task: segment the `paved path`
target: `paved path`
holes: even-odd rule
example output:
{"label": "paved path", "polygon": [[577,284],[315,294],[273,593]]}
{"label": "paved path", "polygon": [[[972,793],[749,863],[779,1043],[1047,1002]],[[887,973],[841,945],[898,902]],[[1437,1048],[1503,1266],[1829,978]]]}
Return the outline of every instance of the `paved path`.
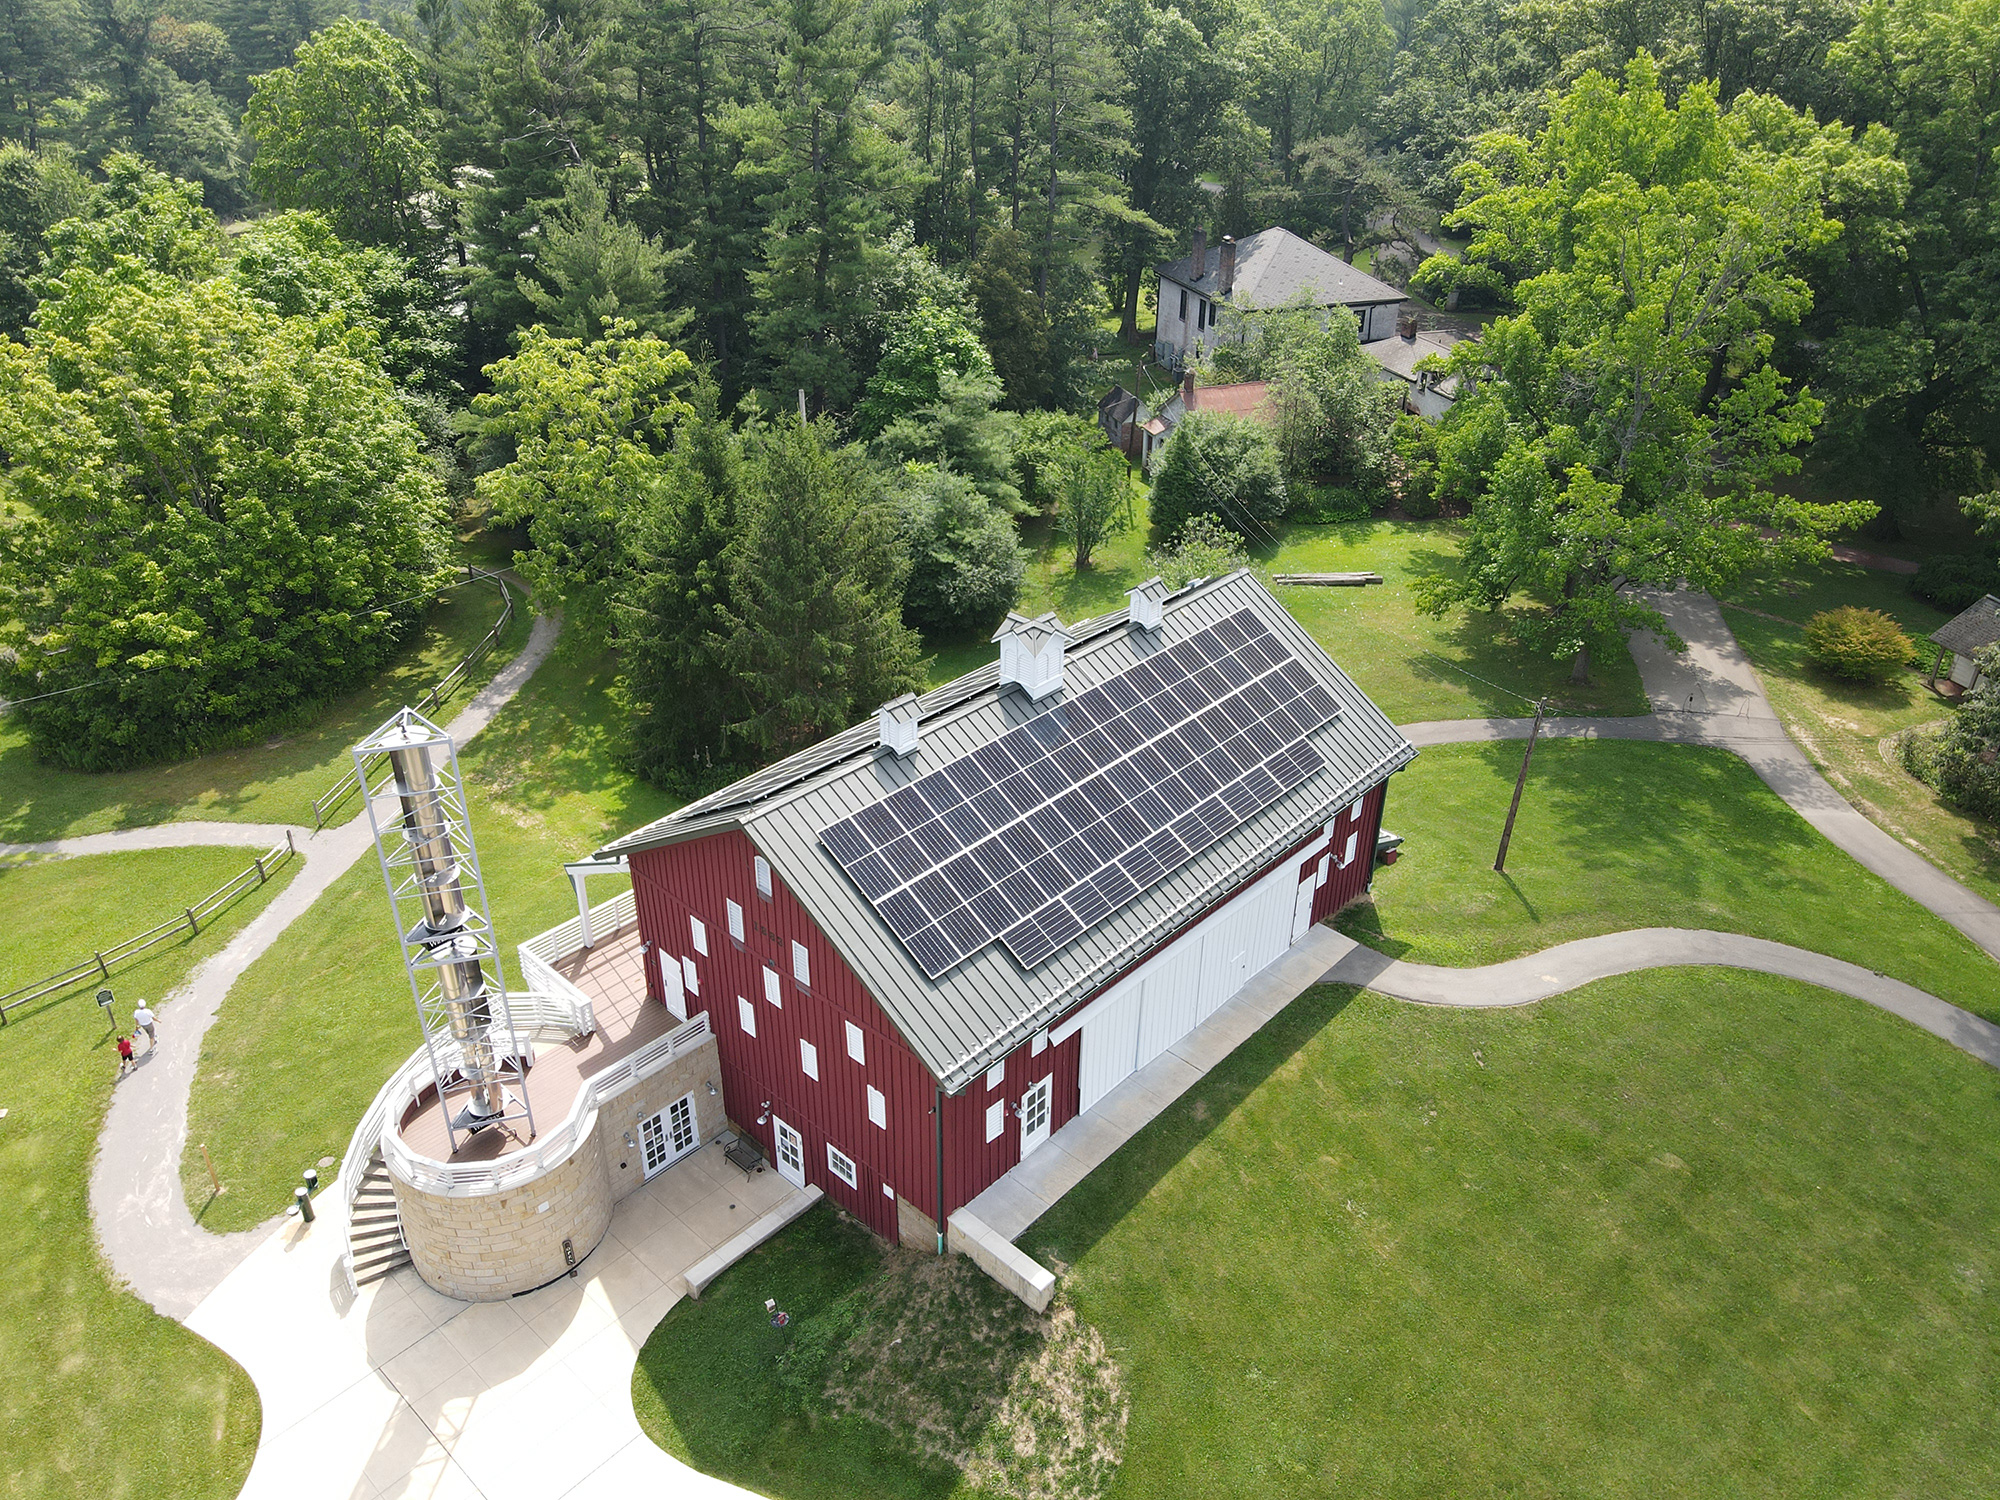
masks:
{"label": "paved path", "polygon": [[[269,1224],[233,1235],[214,1235],[196,1225],[180,1187],[180,1166],[186,1141],[188,1100],[204,1036],[232,985],[330,886],[373,846],[365,808],[346,824],[318,831],[292,830],[303,864],[284,889],[220,951],[201,964],[160,1010],[159,1049],[119,1085],[102,1129],[89,1193],[100,1242],[117,1273],[161,1313],[182,1319],[271,1233]],[[86,854],[187,844],[239,843],[268,845],[284,839],[283,825],[166,824],[9,849],[64,854]],[[480,731],[548,658],[560,631],[559,617],[537,617],[524,650],[495,676],[446,727],[460,746]]]}
{"label": "paved path", "polygon": [[[2000,962],[2000,908],[1944,873],[1858,812],[1830,785],[1789,737],[1712,598],[1686,591],[1652,597],[1689,649],[1683,657],[1670,652],[1651,634],[1636,635],[1630,644],[1654,712],[1649,716],[1614,718],[1570,717],[1545,721],[1543,734],[1694,744],[1726,749],[1742,757],[1760,778],[1822,835],[1881,878],[1959,930]],[[1419,746],[1527,737],[1531,719],[1476,719],[1404,725],[1404,733]]]}

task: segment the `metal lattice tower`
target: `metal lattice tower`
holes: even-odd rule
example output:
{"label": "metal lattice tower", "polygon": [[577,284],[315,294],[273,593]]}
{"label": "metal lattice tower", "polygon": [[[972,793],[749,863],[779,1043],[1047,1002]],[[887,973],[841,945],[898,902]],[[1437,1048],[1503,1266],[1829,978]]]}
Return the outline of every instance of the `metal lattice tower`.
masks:
{"label": "metal lattice tower", "polygon": [[[535,1133],[525,1076],[526,1059],[515,1031],[452,740],[445,732],[406,706],[352,750],[452,1153],[458,1152],[460,1135],[523,1120],[528,1141]],[[370,767],[385,760],[389,773],[371,787]],[[392,815],[386,802],[393,795],[400,810]]]}

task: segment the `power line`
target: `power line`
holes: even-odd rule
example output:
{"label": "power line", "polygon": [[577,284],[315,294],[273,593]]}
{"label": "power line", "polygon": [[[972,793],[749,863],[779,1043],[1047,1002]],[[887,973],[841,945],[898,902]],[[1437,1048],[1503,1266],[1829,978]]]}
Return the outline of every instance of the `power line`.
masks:
{"label": "power line", "polygon": [[1504,694],[1515,697],[1539,709],[1543,700],[1532,697],[1517,690],[1492,681],[1432,652],[1425,650],[1421,654],[1475,681],[1479,682]]}

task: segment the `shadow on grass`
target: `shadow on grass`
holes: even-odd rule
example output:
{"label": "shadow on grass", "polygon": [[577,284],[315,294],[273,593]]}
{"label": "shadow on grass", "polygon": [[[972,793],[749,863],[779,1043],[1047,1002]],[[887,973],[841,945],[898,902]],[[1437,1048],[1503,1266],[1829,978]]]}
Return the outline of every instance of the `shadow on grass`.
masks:
{"label": "shadow on grass", "polygon": [[1347,1008],[1359,991],[1348,985],[1316,985],[1303,993],[1120,1148],[1026,1231],[1019,1244],[1043,1263],[1075,1264],[1114,1226],[1145,1199],[1157,1184],[1254,1092]]}

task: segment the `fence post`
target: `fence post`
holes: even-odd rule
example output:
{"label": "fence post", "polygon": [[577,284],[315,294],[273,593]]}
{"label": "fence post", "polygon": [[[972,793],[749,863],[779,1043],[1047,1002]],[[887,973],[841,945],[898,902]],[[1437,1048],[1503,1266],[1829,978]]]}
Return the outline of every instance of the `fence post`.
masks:
{"label": "fence post", "polygon": [[288,856],[295,852],[293,841],[293,836],[291,830],[287,828],[285,836]]}
{"label": "fence post", "polygon": [[268,879],[262,857],[258,855],[254,862],[259,878],[260,885]]}
{"label": "fence post", "polygon": [[93,952],[102,977],[108,981],[108,968],[100,952]]}
{"label": "fence post", "polygon": [[192,934],[198,935],[199,931],[196,921],[191,908],[184,908],[184,913]]}

